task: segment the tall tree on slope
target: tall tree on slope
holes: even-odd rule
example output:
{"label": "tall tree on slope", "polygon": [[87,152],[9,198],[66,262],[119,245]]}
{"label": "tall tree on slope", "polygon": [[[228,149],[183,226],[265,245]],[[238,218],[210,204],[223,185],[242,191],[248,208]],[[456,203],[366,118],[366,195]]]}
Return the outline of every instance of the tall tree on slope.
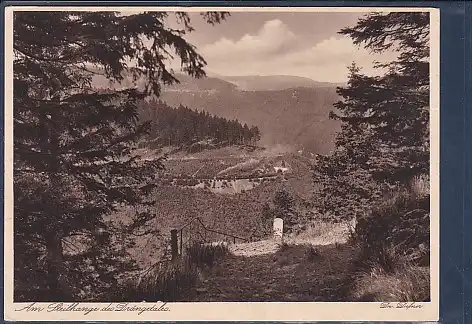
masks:
{"label": "tall tree on slope", "polygon": [[398,53],[397,59],[391,62],[376,65],[386,71],[383,76],[375,77],[362,74],[360,69],[354,64],[350,67],[349,81],[347,87],[338,89],[338,94],[343,98],[334,105],[337,111],[332,113],[331,117],[341,120],[342,128],[336,139],[336,148],[331,156],[321,157],[315,175],[322,188],[319,194],[321,201],[321,211],[330,214],[336,219],[354,217],[368,210],[382,195],[385,189],[392,185],[407,185],[415,175],[428,174],[429,170],[429,13],[417,12],[395,12],[387,14],[379,13],[370,14],[359,20],[356,26],[342,29],[340,33],[351,37],[355,44],[362,45],[374,52],[381,53],[391,49]]}
{"label": "tall tree on slope", "polygon": [[[134,263],[127,257],[123,247],[133,244],[131,238],[155,231],[146,226],[155,216],[145,208],[154,203],[147,197],[152,189],[151,183],[162,165],[160,160],[143,162],[130,154],[132,146],[148,129],[148,124],[140,124],[138,120],[136,102],[151,94],[159,95],[160,84],[170,84],[177,81],[165,63],[175,55],[181,62],[182,70],[191,76],[200,77],[204,75],[205,60],[183,37],[193,30],[189,16],[185,13],[174,13],[181,26],[178,30],[168,27],[168,14],[164,12],[150,12],[122,15],[116,12],[15,12],[14,19],[14,198],[15,301],[98,300],[117,283],[119,275],[134,268]],[[143,90],[132,87],[114,91],[96,91],[91,84],[94,74],[102,74],[112,82],[121,82],[125,73],[131,74],[135,80],[145,78],[148,82]],[[134,218],[118,227],[108,217],[121,206],[141,206]],[[228,14],[209,12],[201,15],[210,24],[219,23]]]}

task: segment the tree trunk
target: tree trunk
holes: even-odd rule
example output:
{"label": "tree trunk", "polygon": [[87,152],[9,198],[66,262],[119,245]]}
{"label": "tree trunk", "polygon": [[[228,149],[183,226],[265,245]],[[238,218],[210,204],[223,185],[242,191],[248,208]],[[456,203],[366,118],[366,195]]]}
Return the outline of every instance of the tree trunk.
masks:
{"label": "tree trunk", "polygon": [[[52,301],[71,301],[73,297],[70,286],[66,280],[66,272],[64,268],[64,259],[62,241],[64,236],[63,232],[61,216],[53,213],[49,216],[56,222],[51,224],[46,235],[47,261],[47,280],[49,287],[49,299]],[[60,155],[59,144],[59,136],[53,126],[49,125],[48,119],[43,117],[43,124],[49,136],[45,140],[44,146],[51,155],[52,159],[49,163],[49,177],[51,182],[52,190],[62,187],[61,183],[59,153]]]}
{"label": "tree trunk", "polygon": [[71,301],[72,297],[71,290],[65,279],[64,263],[62,243],[62,239],[60,233],[52,233],[47,239],[47,270],[48,274],[49,296],[50,301]]}

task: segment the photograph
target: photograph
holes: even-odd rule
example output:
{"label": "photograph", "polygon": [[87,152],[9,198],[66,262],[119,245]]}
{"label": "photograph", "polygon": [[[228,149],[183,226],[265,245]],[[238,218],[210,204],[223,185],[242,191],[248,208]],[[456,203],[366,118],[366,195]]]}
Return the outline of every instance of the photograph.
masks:
{"label": "photograph", "polygon": [[343,318],[340,307],[372,307],[382,319],[395,314],[433,318],[438,313],[439,229],[439,12],[426,8],[267,8],[13,7],[6,13],[5,42],[5,168],[5,302],[9,301],[11,318],[87,320],[116,312],[116,321],[128,316],[144,320],[205,306],[206,311],[218,305],[226,305],[219,319],[238,320],[238,309],[255,313],[245,319],[278,320],[291,318],[282,312],[290,310],[294,320],[303,319],[303,307],[330,307],[332,317]]}

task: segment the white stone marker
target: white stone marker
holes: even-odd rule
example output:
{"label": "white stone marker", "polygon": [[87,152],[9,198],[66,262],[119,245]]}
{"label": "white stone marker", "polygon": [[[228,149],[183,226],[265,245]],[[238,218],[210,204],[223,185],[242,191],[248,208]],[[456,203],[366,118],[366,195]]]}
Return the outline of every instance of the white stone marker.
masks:
{"label": "white stone marker", "polygon": [[273,229],[274,235],[274,239],[277,240],[281,241],[283,236],[283,219],[279,218],[275,218],[274,220]]}

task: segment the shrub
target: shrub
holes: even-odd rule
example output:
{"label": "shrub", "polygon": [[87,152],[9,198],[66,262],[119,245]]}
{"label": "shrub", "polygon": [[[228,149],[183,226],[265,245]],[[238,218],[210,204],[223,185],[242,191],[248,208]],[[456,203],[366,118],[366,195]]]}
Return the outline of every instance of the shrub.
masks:
{"label": "shrub", "polygon": [[411,263],[424,266],[429,265],[429,229],[430,225],[429,212],[429,195],[419,195],[411,189],[409,190],[403,190],[387,197],[381,205],[373,209],[372,212],[363,217],[358,219],[355,232],[355,239],[359,244],[361,248],[361,257],[365,262],[379,264],[388,272],[392,272],[399,257]]}
{"label": "shrub", "polygon": [[430,185],[429,176],[425,175],[419,175],[414,177],[411,183],[411,190],[414,195],[418,197],[424,197],[429,196],[430,190]]}
{"label": "shrub", "polygon": [[187,257],[190,263],[202,268],[206,266],[211,268],[217,260],[222,258],[228,254],[229,250],[226,244],[222,243],[216,244],[217,245],[209,244],[196,243],[187,248]]}
{"label": "shrub", "polygon": [[274,206],[275,206],[274,215],[283,219],[284,221],[284,233],[291,233],[297,230],[297,226],[299,223],[299,216],[295,209],[295,200],[292,193],[284,189],[282,189],[277,191],[273,200]]}
{"label": "shrub", "polygon": [[286,242],[282,242],[279,247],[279,251],[283,252],[289,249],[290,248],[290,244],[289,244]]}
{"label": "shrub", "polygon": [[402,268],[398,268],[394,273],[388,273],[380,266],[372,268],[357,278],[354,289],[354,299],[358,301],[373,302],[422,302],[429,299],[430,295],[430,284],[429,267],[422,267],[405,264]]}
{"label": "shrub", "polygon": [[132,280],[125,283],[119,290],[116,301],[133,301],[137,302],[144,301],[174,301],[178,300],[180,296],[188,292],[190,288],[195,285],[198,277],[196,268],[187,262],[168,262],[156,264],[153,269],[143,276],[137,281]]}
{"label": "shrub", "polygon": [[217,260],[229,253],[228,247],[224,244],[210,245],[196,243],[187,249],[186,254],[181,258],[174,262],[168,261],[159,262],[149,271],[138,280],[130,280],[121,285],[113,295],[113,299],[117,301],[133,301],[137,302],[144,301],[177,301],[190,292],[191,288],[195,286],[198,279],[198,268],[212,267]]}

